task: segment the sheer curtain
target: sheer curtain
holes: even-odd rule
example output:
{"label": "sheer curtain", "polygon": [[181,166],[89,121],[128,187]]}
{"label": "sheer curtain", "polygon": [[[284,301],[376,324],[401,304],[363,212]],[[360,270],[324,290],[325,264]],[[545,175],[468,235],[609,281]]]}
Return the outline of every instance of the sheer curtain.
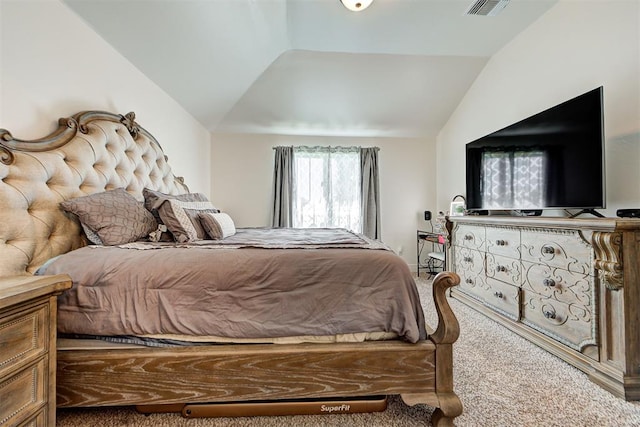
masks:
{"label": "sheer curtain", "polygon": [[[380,240],[380,222],[378,164],[378,148],[342,147],[301,147],[275,147],[276,157],[274,172],[274,181],[273,226],[284,227],[336,227],[345,228]],[[291,156],[283,154],[289,148]],[[291,176],[291,182],[284,178]],[[290,218],[289,223],[284,220]]]}
{"label": "sheer curtain", "polygon": [[301,228],[314,227],[335,227],[346,228],[356,232],[362,232],[362,223],[359,164],[359,149],[355,147],[294,147],[294,156],[293,226]]}

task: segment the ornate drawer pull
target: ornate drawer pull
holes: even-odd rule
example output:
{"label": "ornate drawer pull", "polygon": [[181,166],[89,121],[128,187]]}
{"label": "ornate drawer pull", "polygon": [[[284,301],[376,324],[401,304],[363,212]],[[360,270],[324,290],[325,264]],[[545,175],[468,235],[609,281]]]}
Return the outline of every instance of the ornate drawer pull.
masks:
{"label": "ornate drawer pull", "polygon": [[464,281],[468,284],[473,284],[473,280],[469,278],[468,278]]}
{"label": "ornate drawer pull", "polygon": [[545,254],[555,254],[555,248],[552,246],[546,245],[542,247],[542,253]]}
{"label": "ornate drawer pull", "polygon": [[499,272],[506,272],[507,270],[507,268],[505,266],[499,265],[496,267],[496,271]]}
{"label": "ornate drawer pull", "polygon": [[548,311],[544,311],[543,313],[545,317],[545,318],[550,319],[554,319],[556,318],[556,314],[554,312]]}
{"label": "ornate drawer pull", "polygon": [[472,257],[465,256],[464,258],[463,256],[463,261],[466,262],[471,263],[473,261]]}
{"label": "ornate drawer pull", "polygon": [[549,279],[547,278],[543,280],[543,285],[547,287],[554,287],[556,286],[556,282],[552,279]]}
{"label": "ornate drawer pull", "polygon": [[473,240],[473,236],[468,234],[466,234],[463,239],[466,240]]}
{"label": "ornate drawer pull", "polygon": [[496,240],[496,245],[499,246],[505,246],[507,245],[507,241],[503,240]]}
{"label": "ornate drawer pull", "polygon": [[503,298],[503,293],[498,291],[496,291],[495,293],[494,291],[494,296],[501,299]]}

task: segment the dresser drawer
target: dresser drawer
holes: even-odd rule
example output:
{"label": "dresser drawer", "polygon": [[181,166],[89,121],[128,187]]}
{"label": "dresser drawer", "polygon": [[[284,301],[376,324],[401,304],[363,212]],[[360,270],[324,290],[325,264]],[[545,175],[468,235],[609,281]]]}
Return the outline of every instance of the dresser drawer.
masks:
{"label": "dresser drawer", "polygon": [[467,272],[460,275],[460,280],[459,289],[464,292],[475,296],[479,297],[485,294],[489,289],[484,276],[480,275],[470,274],[470,272]]}
{"label": "dresser drawer", "polygon": [[483,275],[485,266],[484,257],[484,253],[472,249],[461,247],[454,247],[453,252],[453,262],[455,270],[459,275],[462,275],[468,273],[470,277],[478,275]]}
{"label": "dresser drawer", "polygon": [[56,380],[55,376],[56,358],[56,296],[73,284],[67,275],[55,275],[53,276],[12,276],[0,278],[0,427],[11,426],[56,426]]}
{"label": "dresser drawer", "polygon": [[511,228],[493,227],[486,227],[486,248],[487,252],[516,259],[520,259],[520,230]]}
{"label": "dresser drawer", "polygon": [[0,319],[0,377],[4,377],[10,370],[16,370],[29,363],[47,351],[48,345],[48,323],[49,305],[41,305],[30,309],[5,316]]}
{"label": "dresser drawer", "polygon": [[3,380],[0,384],[0,426],[16,425],[29,417],[36,412],[37,408],[46,403],[46,380],[47,364],[46,359],[43,358]]}
{"label": "dresser drawer", "polygon": [[481,251],[485,251],[485,228],[473,225],[459,224],[454,231],[454,237],[452,243],[453,246],[464,247]]}
{"label": "dresser drawer", "polygon": [[489,306],[506,316],[514,320],[518,320],[520,317],[520,310],[521,292],[520,288],[489,278],[486,279],[488,288],[481,297],[486,303]]}
{"label": "dresser drawer", "polygon": [[574,272],[593,275],[593,249],[591,245],[583,239],[581,233],[576,230],[557,231],[549,230],[522,230],[521,235],[521,240],[522,260],[546,265],[563,269]]}
{"label": "dresser drawer", "polygon": [[461,280],[458,291],[468,295],[480,301],[487,306],[500,313],[514,320],[518,320],[520,316],[520,289],[516,287],[479,276],[464,278],[461,275]]}
{"label": "dresser drawer", "polygon": [[578,351],[582,351],[586,345],[596,345],[596,322],[593,315],[588,306],[563,303],[555,299],[542,296],[530,291],[523,290],[523,305],[522,322],[544,334]]}
{"label": "dresser drawer", "polygon": [[484,292],[483,289],[487,287],[484,278],[484,253],[472,249],[461,247],[454,247],[453,252],[453,259],[454,269],[460,277],[460,283],[459,288],[461,291],[471,295],[478,296]]}
{"label": "dresser drawer", "polygon": [[515,286],[521,286],[522,282],[522,265],[519,260],[503,256],[491,254],[486,254],[486,276],[501,282]]}
{"label": "dresser drawer", "polygon": [[528,290],[547,298],[551,298],[571,305],[589,307],[589,310],[593,311],[595,307],[594,277],[587,274],[571,272],[563,269],[550,267],[546,265],[532,263],[523,261],[523,289]]}
{"label": "dresser drawer", "polygon": [[486,283],[486,278],[482,275],[473,274],[468,271],[460,275],[460,279],[459,290],[467,294],[475,297],[483,300],[485,295],[490,291],[490,287]]}

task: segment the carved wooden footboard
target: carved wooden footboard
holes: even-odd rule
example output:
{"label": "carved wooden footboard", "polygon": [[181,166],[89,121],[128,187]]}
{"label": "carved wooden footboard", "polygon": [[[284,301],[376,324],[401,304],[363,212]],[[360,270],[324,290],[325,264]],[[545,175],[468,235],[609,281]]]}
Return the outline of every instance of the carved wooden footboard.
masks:
{"label": "carved wooden footboard", "polygon": [[329,344],[261,345],[233,345],[165,348],[136,347],[98,343],[90,345],[73,340],[60,340],[58,351],[57,379],[58,385],[57,402],[59,407],[144,405],[169,405],[211,402],[226,402],[312,398],[351,397],[370,395],[400,395],[408,405],[423,403],[437,408],[432,419],[434,425],[453,425],[453,419],[462,412],[462,404],[453,390],[452,345],[459,335],[459,325],[446,299],[446,289],[460,283],[456,273],[443,272],[434,279],[433,294],[439,319],[438,328],[427,340],[413,344],[397,341]]}

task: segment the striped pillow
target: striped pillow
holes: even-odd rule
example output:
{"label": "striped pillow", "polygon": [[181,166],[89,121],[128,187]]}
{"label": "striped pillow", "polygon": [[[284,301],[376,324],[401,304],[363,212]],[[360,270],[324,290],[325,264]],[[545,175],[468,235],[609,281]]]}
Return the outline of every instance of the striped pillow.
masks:
{"label": "striped pillow", "polygon": [[[168,233],[161,232],[160,236],[153,236],[160,240],[173,240],[181,242],[206,239],[206,235],[197,217],[198,213],[203,212],[219,212],[219,210],[212,205],[204,194],[200,193],[188,193],[176,195],[172,195],[145,188],[143,194],[145,201],[145,207],[152,212],[159,224],[166,226]],[[166,235],[171,237],[165,238]]]}
{"label": "striped pillow", "polygon": [[235,234],[236,232],[235,224],[229,215],[225,213],[199,213],[198,217],[206,233],[211,239],[216,240],[223,239]]}

